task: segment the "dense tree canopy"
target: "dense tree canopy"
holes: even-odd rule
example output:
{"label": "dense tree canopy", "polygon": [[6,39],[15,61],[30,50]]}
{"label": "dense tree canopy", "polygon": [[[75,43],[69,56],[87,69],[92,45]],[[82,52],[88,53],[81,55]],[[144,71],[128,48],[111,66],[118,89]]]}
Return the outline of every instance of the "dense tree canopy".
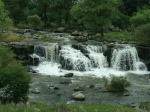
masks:
{"label": "dense tree canopy", "polygon": [[8,16],[8,12],[4,7],[4,5],[2,1],[0,0],[0,25],[7,24],[11,24],[12,22],[10,18]]}
{"label": "dense tree canopy", "polygon": [[71,12],[74,17],[81,23],[82,22],[85,26],[87,29],[91,29],[95,31],[100,32],[102,37],[105,35],[103,35],[104,33],[104,28],[108,26],[109,24],[110,26],[111,20],[113,17],[113,13],[115,10],[115,2],[112,2],[112,0],[98,0],[100,1],[94,0],[84,0],[84,1],[77,4],[72,8]]}
{"label": "dense tree canopy", "polygon": [[[55,28],[61,26],[76,25],[77,27],[81,25],[85,28],[89,30],[91,30],[95,32],[100,32],[102,36],[105,31],[106,27],[110,25],[121,28],[122,29],[126,29],[132,26],[137,27],[136,23],[140,22],[140,24],[145,24],[147,20],[145,20],[149,14],[149,9],[144,9],[142,8],[150,5],[150,1],[148,0],[0,0],[0,22],[3,23],[11,23],[11,20],[12,19],[15,26],[19,25],[20,23],[27,24],[24,26],[32,26],[30,21],[28,21],[29,18],[34,16],[36,15],[41,19],[42,23],[44,23],[43,27],[50,27]],[[10,20],[9,17],[11,18]]]}

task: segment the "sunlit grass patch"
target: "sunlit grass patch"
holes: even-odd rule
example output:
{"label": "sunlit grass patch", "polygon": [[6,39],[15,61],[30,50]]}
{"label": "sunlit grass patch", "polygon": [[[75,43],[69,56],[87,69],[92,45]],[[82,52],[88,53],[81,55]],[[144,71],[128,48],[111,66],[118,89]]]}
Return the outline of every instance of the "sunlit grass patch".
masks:
{"label": "sunlit grass patch", "polygon": [[13,42],[19,42],[24,39],[26,38],[22,35],[16,34],[1,34],[0,38],[0,42],[8,42],[6,43]]}

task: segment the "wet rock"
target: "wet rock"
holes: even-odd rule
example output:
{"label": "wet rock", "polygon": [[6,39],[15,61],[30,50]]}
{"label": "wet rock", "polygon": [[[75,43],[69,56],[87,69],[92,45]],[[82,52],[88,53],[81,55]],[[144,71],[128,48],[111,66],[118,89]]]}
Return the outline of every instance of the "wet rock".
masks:
{"label": "wet rock", "polygon": [[95,88],[95,86],[96,85],[93,84],[89,85],[89,88]]}
{"label": "wet rock", "polygon": [[123,96],[129,96],[131,94],[129,93],[124,93]]}
{"label": "wet rock", "polygon": [[55,90],[59,90],[59,87],[51,86],[49,86],[50,89]]}
{"label": "wet rock", "polygon": [[67,73],[69,74],[65,74],[64,77],[73,77],[74,74],[72,73]]}
{"label": "wet rock", "polygon": [[75,87],[74,91],[83,91],[83,86],[81,86],[76,88]]}
{"label": "wet rock", "polygon": [[32,55],[30,55],[29,58],[29,65],[34,65],[35,66],[39,65],[39,61],[40,63],[39,58],[39,57]]}
{"label": "wet rock", "polygon": [[72,94],[72,99],[74,100],[81,101],[85,100],[85,96],[80,92],[76,92]]}
{"label": "wet rock", "polygon": [[30,91],[35,94],[39,94],[41,92],[36,88],[33,90]]}
{"label": "wet rock", "polygon": [[79,36],[78,37],[74,37],[74,41],[75,40],[79,42],[86,42],[88,40],[87,37]]}
{"label": "wet rock", "polygon": [[70,84],[72,82],[69,80],[61,80],[60,83],[63,84]]}

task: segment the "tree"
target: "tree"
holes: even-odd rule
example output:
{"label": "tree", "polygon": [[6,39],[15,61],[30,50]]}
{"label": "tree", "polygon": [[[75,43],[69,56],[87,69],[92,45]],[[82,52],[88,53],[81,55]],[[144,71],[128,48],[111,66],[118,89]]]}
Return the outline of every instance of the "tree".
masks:
{"label": "tree", "polygon": [[150,5],[150,1],[148,0],[120,0],[122,1],[122,5],[120,5],[120,9],[122,13],[123,12],[125,15],[132,16],[133,13],[138,11],[137,10],[137,9],[142,7],[146,5]]}
{"label": "tree", "polygon": [[0,24],[2,28],[4,24],[5,25],[11,25],[12,24],[12,20],[8,17],[8,12],[4,7],[4,5],[2,1],[0,0]]}
{"label": "tree", "polygon": [[143,7],[143,8],[138,10],[131,18],[131,22],[133,26],[133,27],[137,27],[143,24],[150,23],[150,7]]}
{"label": "tree", "polygon": [[25,17],[26,19],[25,14],[26,10],[27,12],[27,8],[29,1],[30,0],[1,0],[4,2],[5,6],[5,8],[9,11],[9,15],[10,17],[13,21],[14,26],[18,26],[17,25],[22,19],[23,21]]}
{"label": "tree", "polygon": [[109,25],[110,25],[113,12],[115,9],[115,1],[109,0],[86,0],[82,1],[78,3],[71,9],[71,13],[73,17],[77,19],[79,23],[83,23],[86,28],[89,29],[93,30],[94,31],[99,32],[101,33],[101,37],[104,37],[104,29]]}
{"label": "tree", "polygon": [[3,91],[3,94],[0,94],[0,99],[2,103],[10,102],[19,103],[17,102],[24,100],[22,101],[27,101],[27,97],[29,90],[30,77],[26,70],[22,66],[20,63],[15,60],[14,59],[14,55],[11,50],[3,46],[0,46],[0,89],[4,90]]}
{"label": "tree", "polygon": [[34,28],[38,28],[42,27],[42,23],[41,19],[38,15],[34,15],[32,16],[28,16],[28,22],[30,26],[30,27]]}

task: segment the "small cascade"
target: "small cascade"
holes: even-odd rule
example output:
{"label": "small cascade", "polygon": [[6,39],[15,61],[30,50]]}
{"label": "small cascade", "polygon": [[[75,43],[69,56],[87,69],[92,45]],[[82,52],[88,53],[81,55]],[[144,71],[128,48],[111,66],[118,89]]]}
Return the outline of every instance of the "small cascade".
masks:
{"label": "small cascade", "polygon": [[131,47],[127,46],[128,47],[118,49],[114,49],[112,55],[111,61],[111,65],[113,69],[126,71],[127,70],[146,70],[146,67],[144,63],[142,62],[140,62],[137,51],[135,47]]}
{"label": "small cascade", "polygon": [[71,45],[65,45],[67,46],[62,46],[60,52],[59,56],[60,58],[60,64],[61,64],[63,69],[72,70],[80,71],[84,71],[88,70],[90,65],[91,65],[90,61],[84,54],[79,51],[81,50],[77,50],[71,47]]}
{"label": "small cascade", "polygon": [[58,45],[56,44],[51,44],[47,46],[43,46],[39,45],[34,47],[34,55],[33,53],[32,58],[33,56],[37,58],[39,58],[40,61],[45,61],[53,63],[57,61],[58,59]]}
{"label": "small cascade", "polygon": [[92,65],[92,67],[97,68],[99,68],[108,67],[108,63],[106,58],[103,54],[103,47],[101,46],[94,46],[88,45],[87,47],[86,45],[86,50],[90,53],[88,55]]}

